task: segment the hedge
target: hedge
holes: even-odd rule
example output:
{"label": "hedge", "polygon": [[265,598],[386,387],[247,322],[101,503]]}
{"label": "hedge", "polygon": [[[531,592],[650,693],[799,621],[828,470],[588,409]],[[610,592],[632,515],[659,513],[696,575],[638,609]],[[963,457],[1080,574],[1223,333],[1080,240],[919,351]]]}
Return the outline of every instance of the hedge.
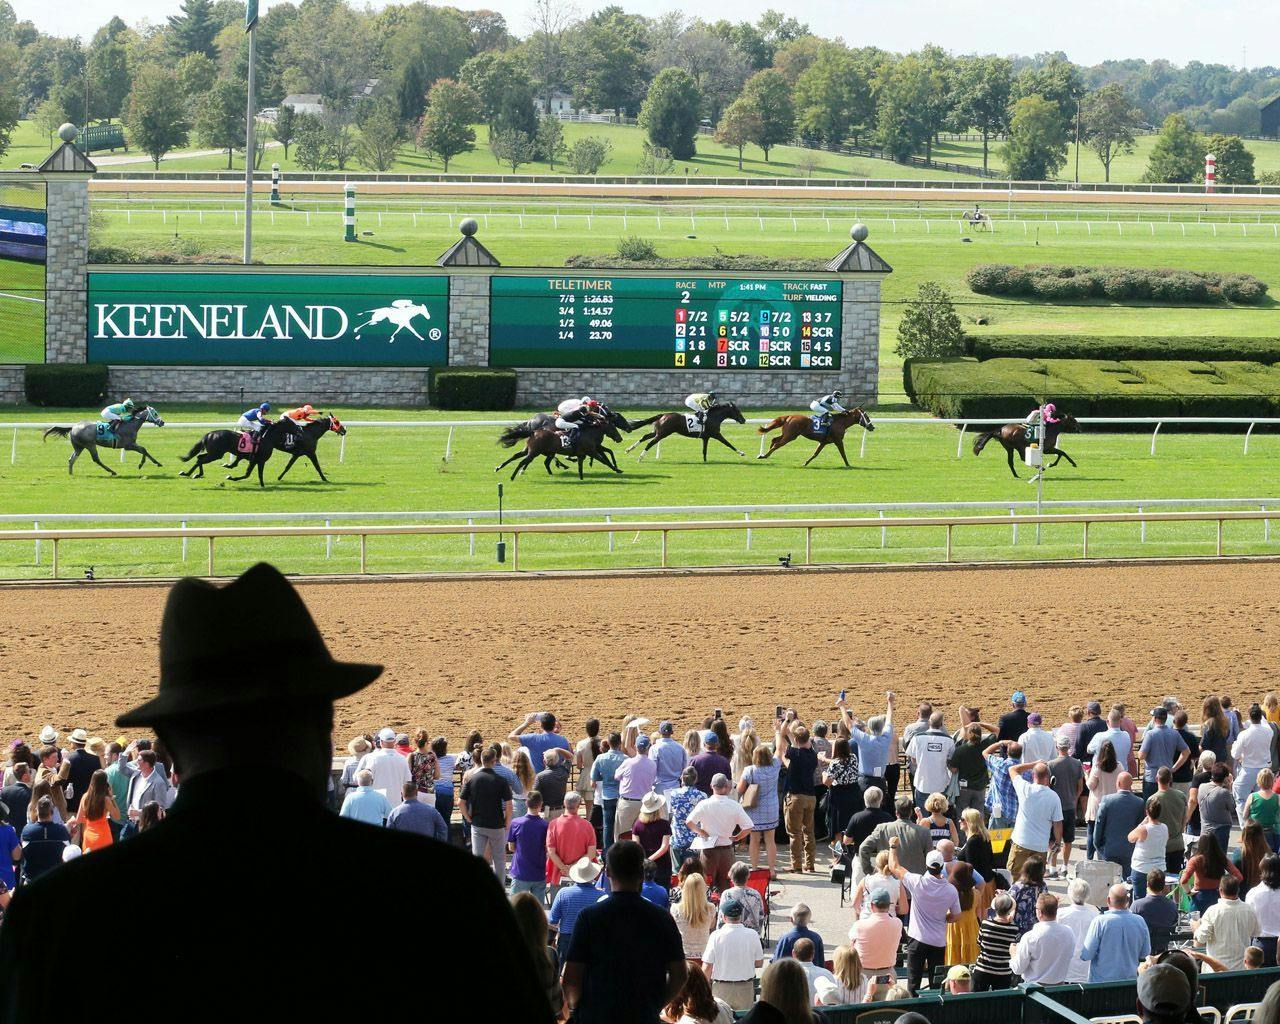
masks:
{"label": "hedge", "polygon": [[807,257],[770,257],[717,252],[709,254],[693,254],[677,258],[657,256],[642,260],[629,260],[613,255],[576,254],[564,260],[564,266],[603,269],[667,269],[677,271],[703,270],[738,271],[784,271],[819,272],[825,269],[827,259]]}
{"label": "hedge", "polygon": [[971,337],[968,343],[969,353],[983,360],[1000,357],[1019,358],[1128,359],[1217,360],[1244,360],[1266,364],[1280,363],[1280,338],[1246,337],[1093,336],[1089,335],[1016,335]]}
{"label": "hedge", "polygon": [[442,409],[459,410],[504,410],[513,408],[516,402],[517,376],[515,370],[505,369],[460,367],[434,369],[431,375],[430,388],[432,404]]}
{"label": "hedge", "polygon": [[1039,402],[1054,399],[1063,410],[1079,416],[1274,416],[1280,408],[1280,367],[1237,361],[1218,363],[1195,361],[1149,360],[1144,361],[992,359],[981,362],[969,356],[938,360],[913,360],[904,368],[907,388],[917,403],[941,418],[1020,418]]}
{"label": "hedge", "polygon": [[105,364],[90,363],[86,364],[27,364],[24,369],[24,388],[27,401],[34,405],[72,407],[97,406],[105,399],[108,385],[108,368]]}
{"label": "hedge", "polygon": [[1258,278],[1248,274],[1205,272],[1167,268],[1097,267],[1062,265],[1034,265],[980,264],[967,271],[966,281],[971,290],[979,294],[1048,300],[1055,302],[1089,299],[1102,299],[1116,302],[1193,303],[1229,303],[1255,305],[1264,301],[1268,286]]}

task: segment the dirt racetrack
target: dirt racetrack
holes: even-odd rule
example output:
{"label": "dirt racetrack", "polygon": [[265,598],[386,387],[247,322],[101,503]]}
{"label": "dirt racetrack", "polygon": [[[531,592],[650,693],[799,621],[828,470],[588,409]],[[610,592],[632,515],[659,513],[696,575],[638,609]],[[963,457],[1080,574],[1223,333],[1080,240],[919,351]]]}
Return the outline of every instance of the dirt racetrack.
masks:
{"label": "dirt racetrack", "polygon": [[[897,690],[904,725],[920,698],[941,702],[952,722],[957,702],[979,703],[989,719],[1004,710],[1010,691],[1021,686],[1055,723],[1071,703],[1126,697],[1136,718],[1167,692],[1196,707],[1206,692],[1230,693],[1245,704],[1277,686],[1277,568],[1271,564],[1208,565],[559,579],[541,578],[300,585],[337,657],[386,663],[387,671],[372,687],[339,705],[336,740],[387,724],[411,731],[421,725],[458,743],[472,727],[496,738],[530,710],[549,708],[568,720],[565,731],[575,738],[589,714],[609,725],[631,711],[688,725],[720,705],[733,723],[745,712],[766,723],[776,702],[794,706],[808,719],[829,715],[836,692],[847,687],[851,705],[867,715],[882,707],[885,689]],[[0,739],[33,735],[46,723],[114,738],[113,717],[155,691],[156,635],[165,587],[0,589]]]}

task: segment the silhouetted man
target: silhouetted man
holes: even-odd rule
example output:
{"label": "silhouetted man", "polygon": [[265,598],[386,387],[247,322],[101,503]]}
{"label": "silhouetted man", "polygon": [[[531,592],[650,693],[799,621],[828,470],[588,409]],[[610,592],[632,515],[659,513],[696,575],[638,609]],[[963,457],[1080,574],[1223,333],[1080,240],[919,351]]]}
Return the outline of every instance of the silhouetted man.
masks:
{"label": "silhouetted man", "polygon": [[[485,1016],[550,1024],[550,1006],[499,886],[482,863],[463,851],[411,834],[338,818],[324,803],[332,756],[332,703],[371,684],[383,669],[378,665],[334,661],[300,596],[274,568],[260,564],[223,589],[189,578],[173,587],[161,622],[159,696],[117,719],[121,727],[152,726],[171,754],[182,783],[177,801],[161,823],[133,838],[56,868],[15,895],[0,933],[0,1022],[36,1020],[66,981],[62,959],[31,952],[61,948],[68,919],[133,923],[146,969],[132,983],[137,1003],[160,1016],[353,1019],[367,1015],[370,977],[353,986],[351,970],[368,955],[354,952],[374,921],[415,920],[435,933],[484,935],[484,956],[415,960],[414,979],[429,989],[483,994]],[[376,963],[385,982],[413,958],[407,948],[384,948]]]}

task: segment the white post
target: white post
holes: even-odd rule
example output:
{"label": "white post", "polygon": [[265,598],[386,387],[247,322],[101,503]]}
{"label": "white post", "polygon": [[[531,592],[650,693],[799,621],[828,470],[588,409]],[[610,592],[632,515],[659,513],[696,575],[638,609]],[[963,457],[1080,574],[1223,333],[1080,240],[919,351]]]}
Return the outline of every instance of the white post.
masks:
{"label": "white post", "polygon": [[1247,456],[1249,449],[1249,445],[1250,437],[1256,424],[1251,422],[1247,430],[1244,441],[1243,454]]}
{"label": "white post", "polygon": [[446,445],[446,450],[444,456],[444,460],[447,464],[451,457],[451,446],[455,428],[451,425],[448,430]]}
{"label": "white post", "polygon": [[863,458],[865,454],[865,449],[869,432],[863,429],[860,447],[859,457]]}
{"label": "white post", "polygon": [[[471,533],[469,536],[469,555],[474,557],[475,551],[475,534]],[[467,520],[467,525],[470,526],[474,525],[474,519],[469,517]]]}
{"label": "white post", "polygon": [[[41,565],[41,543],[39,539],[36,539],[35,544],[35,565]],[[33,524],[33,530],[38,531],[40,527],[38,521],[34,521]]]}
{"label": "white post", "polygon": [[[763,457],[765,452],[766,436],[762,434],[760,437],[759,457]],[[16,443],[16,429],[15,431],[15,445]]]}
{"label": "white post", "polygon": [[[181,557],[184,564],[187,560],[188,540],[184,533],[181,544]],[[182,521],[180,525],[182,530],[185,531],[187,527],[186,521]]]}
{"label": "white post", "polygon": [[[745,530],[746,538],[746,550],[751,550],[752,532],[750,528]],[[750,513],[744,513],[744,520],[749,523],[750,521]]]}
{"label": "white post", "polygon": [[345,449],[346,433],[340,435],[340,447],[339,462],[344,464],[345,458]]}
{"label": "white post", "polygon": [[18,435],[18,428],[14,427],[11,451],[11,465],[16,464],[16,458]]}
{"label": "white post", "polygon": [[956,458],[959,459],[962,457],[962,450],[965,433],[967,429],[967,422],[961,424],[961,428],[957,445]]}
{"label": "white post", "polygon": [[[608,549],[609,553],[613,553],[614,549],[614,534],[611,530],[607,535],[608,543]],[[612,522],[612,515],[605,515],[605,521],[607,524]]]}
{"label": "white post", "polygon": [[655,460],[660,460],[661,454],[661,443],[659,442],[654,449],[654,456]]}
{"label": "white post", "polygon": [[[1144,519],[1140,521],[1140,543],[1145,543],[1146,537],[1146,521]],[[1139,515],[1143,514],[1143,507],[1139,505],[1138,510]]]}
{"label": "white post", "polygon": [[[1263,519],[1264,529],[1264,543],[1269,542],[1270,523],[1269,519]],[[1261,506],[1261,511],[1266,512],[1267,510],[1265,506]]]}
{"label": "white post", "polygon": [[[1012,542],[1013,546],[1016,546],[1018,541],[1018,525],[1015,518],[1012,527]],[[1016,509],[1012,507],[1009,510],[1011,518],[1016,516]]]}
{"label": "white post", "polygon": [[1155,456],[1157,438],[1163,422],[1157,422],[1152,436],[1150,448],[1150,455]]}
{"label": "white post", "polygon": [[[881,548],[883,549],[887,547],[887,527],[881,526]],[[884,510],[880,509],[878,512],[879,518],[883,520],[885,516]]]}
{"label": "white post", "polygon": [[[330,559],[332,556],[332,551],[333,535],[326,535],[326,559]],[[330,527],[331,523],[330,519],[326,519],[325,524],[326,528]]]}

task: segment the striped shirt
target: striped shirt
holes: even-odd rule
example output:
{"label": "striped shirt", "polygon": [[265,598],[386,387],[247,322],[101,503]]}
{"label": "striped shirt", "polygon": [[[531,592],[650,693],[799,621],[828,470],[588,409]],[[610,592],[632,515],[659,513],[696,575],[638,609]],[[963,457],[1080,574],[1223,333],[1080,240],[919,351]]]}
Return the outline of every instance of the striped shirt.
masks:
{"label": "striped shirt", "polygon": [[989,975],[1004,977],[1012,974],[1009,945],[1019,939],[1019,930],[1013,922],[1003,923],[993,919],[981,921],[978,936],[978,955],[975,967]]}

